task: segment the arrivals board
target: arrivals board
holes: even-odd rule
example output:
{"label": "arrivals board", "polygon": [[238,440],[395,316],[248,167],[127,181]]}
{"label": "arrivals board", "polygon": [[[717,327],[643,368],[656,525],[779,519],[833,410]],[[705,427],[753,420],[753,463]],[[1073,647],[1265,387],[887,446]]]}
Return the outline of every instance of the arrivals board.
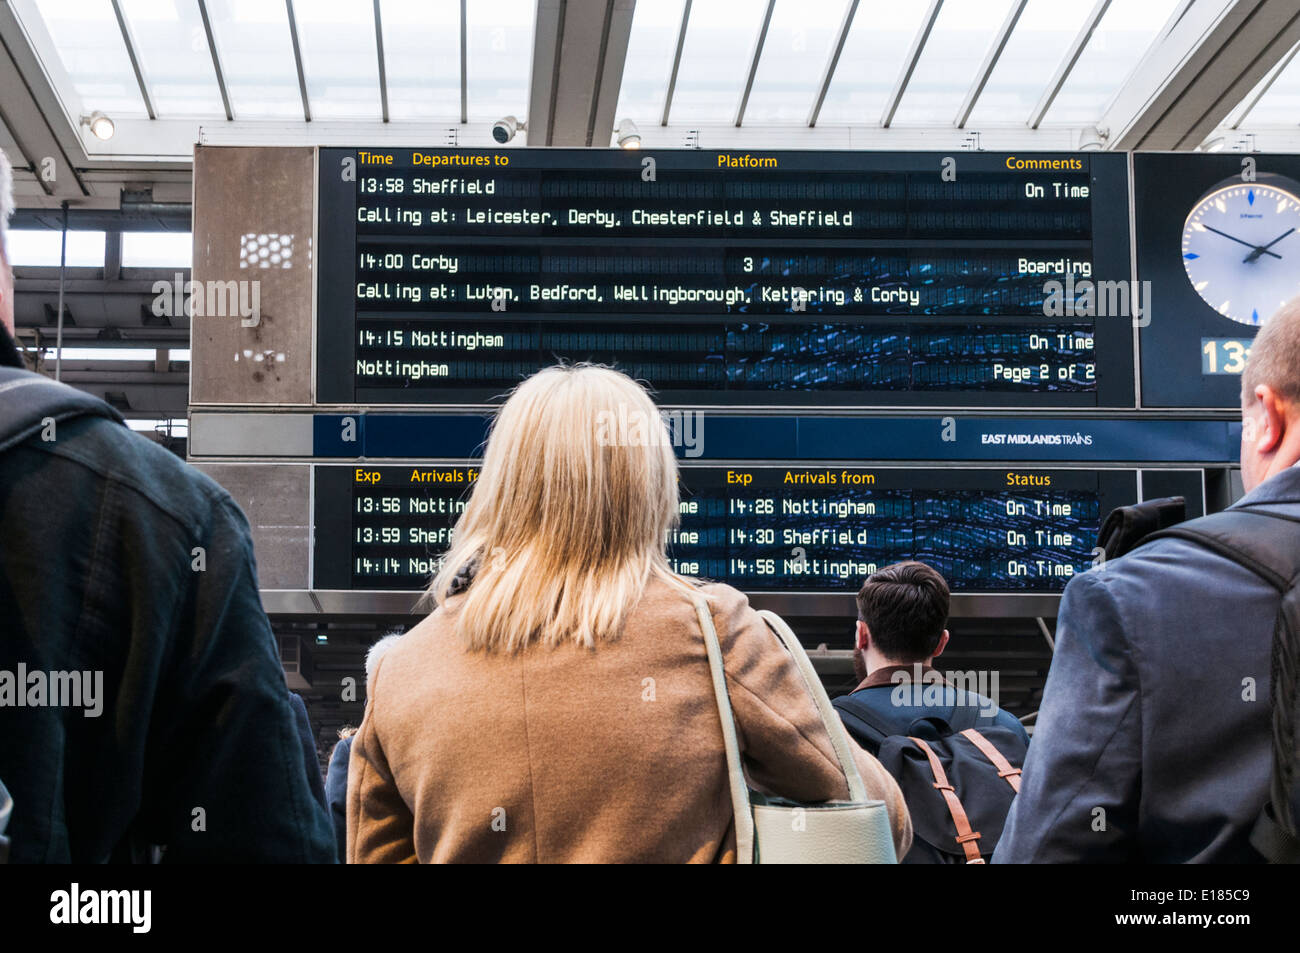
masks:
{"label": "arrivals board", "polygon": [[[1077,573],[1092,567],[1100,518],[1112,508],[1139,500],[1139,471],[1128,469],[940,468],[769,465],[753,467],[682,467],[680,525],[666,539],[671,562],[677,572],[727,582],[746,591],[856,592],[863,578],[888,563],[918,558],[938,568],[957,592],[1057,592]],[[407,466],[324,465],[315,467],[315,587],[322,589],[423,589],[440,566],[454,526],[472,490],[478,467],[429,465]],[[1201,470],[1158,471],[1159,495],[1183,494],[1194,517],[1205,509]]]}

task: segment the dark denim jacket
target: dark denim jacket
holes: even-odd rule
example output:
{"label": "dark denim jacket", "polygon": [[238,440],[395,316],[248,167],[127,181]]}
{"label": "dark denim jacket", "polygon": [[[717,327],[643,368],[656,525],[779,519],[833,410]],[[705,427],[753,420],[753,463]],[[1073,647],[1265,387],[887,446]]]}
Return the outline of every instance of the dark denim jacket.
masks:
{"label": "dark denim jacket", "polygon": [[[37,434],[0,453],[0,673],[83,672],[102,673],[101,713],[87,718],[84,707],[20,706],[0,695],[0,777],[13,796],[11,862],[96,862],[138,859],[162,844],[164,861],[331,862],[336,854],[329,816],[309,786],[274,636],[260,603],[248,524],[226,491],[152,442],[131,433],[108,413],[101,416],[76,415],[58,423],[54,441]],[[18,409],[0,392],[0,430]]]}

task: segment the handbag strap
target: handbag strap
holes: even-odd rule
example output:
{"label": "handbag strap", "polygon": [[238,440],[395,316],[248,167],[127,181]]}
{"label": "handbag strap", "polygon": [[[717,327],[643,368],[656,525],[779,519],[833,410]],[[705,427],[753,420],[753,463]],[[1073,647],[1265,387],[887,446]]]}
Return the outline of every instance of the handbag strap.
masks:
{"label": "handbag strap", "polygon": [[754,863],[754,822],[749,799],[748,786],[744,776],[734,718],[725,682],[722,654],[711,612],[705,599],[696,597],[694,603],[704,638],[711,676],[721,723],[728,770],[728,778],[736,829],[737,863],[746,864]]}
{"label": "handbag strap", "polygon": [[758,613],[775,633],[793,657],[807,689],[813,699],[847,783],[850,801],[861,802],[868,800],[865,786],[853,756],[848,737],[840,717],[834,708],[802,645],[797,636],[780,616],[770,610],[759,610]]}

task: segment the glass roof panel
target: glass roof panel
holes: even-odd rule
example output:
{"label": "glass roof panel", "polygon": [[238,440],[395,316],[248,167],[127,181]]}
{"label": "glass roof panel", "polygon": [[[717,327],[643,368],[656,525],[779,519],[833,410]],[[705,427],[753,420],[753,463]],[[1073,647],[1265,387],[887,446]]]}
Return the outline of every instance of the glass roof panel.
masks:
{"label": "glass roof panel", "polygon": [[846,0],[777,0],[743,122],[806,122],[834,41],[837,36],[847,5]]}
{"label": "glass roof panel", "polygon": [[235,119],[272,118],[304,118],[285,5],[264,0],[208,0],[208,7]]}
{"label": "glass roof panel", "polygon": [[[15,267],[59,267],[62,248],[62,231],[54,229],[12,229],[7,234],[7,252],[10,264]],[[89,231],[69,230],[67,234],[66,263],[68,267],[104,267],[106,238],[104,231]]]}
{"label": "glass roof panel", "polygon": [[628,118],[645,125],[660,121],[685,0],[657,0],[657,2],[640,2],[635,8],[616,113],[615,122]]}
{"label": "glass roof panel", "polygon": [[312,120],[363,119],[378,120],[382,118],[373,4],[370,0],[311,0],[295,4],[294,9],[311,111]]}
{"label": "glass roof panel", "polygon": [[30,4],[30,8],[38,11],[80,104],[67,104],[72,115],[100,110],[115,117],[146,117],[147,113],[110,0],[63,0],[58,3]]}
{"label": "glass roof panel", "polygon": [[983,124],[1024,123],[1030,116],[1082,26],[1091,8],[1088,3],[1061,4],[1058,0],[1029,0],[1002,52],[968,120],[967,126],[977,127]]}
{"label": "glass roof panel", "polygon": [[191,232],[136,232],[126,231],[121,234],[121,266],[126,267],[175,267],[188,268],[192,266],[193,239]]}
{"label": "glass roof panel", "polygon": [[221,116],[225,115],[206,37],[196,3],[191,0],[122,0],[121,4],[157,115],[163,119],[175,116]]}
{"label": "glass roof panel", "polygon": [[861,0],[818,119],[819,124],[830,122],[878,125],[887,99],[896,81],[911,45],[929,5],[921,1]]}
{"label": "glass roof panel", "polygon": [[381,6],[386,78],[390,116],[395,121],[427,120],[437,118],[458,120],[460,111],[459,0],[382,0]]}
{"label": "glass roof panel", "polygon": [[733,120],[742,94],[757,35],[766,6],[765,0],[697,0],[693,3],[669,120],[675,124],[694,122],[725,122]]}
{"label": "glass roof panel", "polygon": [[895,125],[947,123],[952,122],[1010,8],[1010,0],[962,0],[958,3],[946,3],[942,6],[893,119]]}
{"label": "glass roof panel", "polygon": [[1044,118],[1044,124],[1069,124],[1092,123],[1100,119],[1115,96],[1158,36],[1180,0],[1114,0]]}
{"label": "glass roof panel", "polygon": [[[508,114],[526,120],[529,93],[536,0],[474,0],[467,4],[467,111],[469,121],[494,121]],[[459,101],[455,110],[459,113]]]}

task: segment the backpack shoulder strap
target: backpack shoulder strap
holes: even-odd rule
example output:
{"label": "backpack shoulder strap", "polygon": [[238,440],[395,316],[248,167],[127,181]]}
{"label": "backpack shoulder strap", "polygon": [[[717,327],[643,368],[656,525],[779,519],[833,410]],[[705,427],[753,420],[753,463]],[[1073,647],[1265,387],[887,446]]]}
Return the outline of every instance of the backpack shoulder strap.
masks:
{"label": "backpack shoulder strap", "polygon": [[1249,836],[1250,844],[1271,863],[1300,863],[1300,842],[1291,803],[1292,789],[1295,777],[1296,694],[1300,673],[1300,564],[1300,519],[1267,504],[1240,506],[1153,534],[1150,538],[1180,538],[1195,542],[1254,572],[1282,595],[1273,630],[1270,665],[1271,773],[1269,795]]}
{"label": "backpack shoulder strap", "polygon": [[934,785],[942,794],[952,817],[957,834],[956,840],[965,854],[967,864],[985,864],[976,842],[982,836],[972,829],[966,811],[948,778],[939,759],[929,744],[917,737],[909,737],[910,741],[918,747],[927,758],[935,780]]}
{"label": "backpack shoulder strap", "polygon": [[1270,508],[1246,506],[1233,508],[1161,530],[1146,537],[1142,544],[1161,539],[1178,538],[1196,543],[1254,572],[1281,593],[1285,593],[1300,572],[1300,547],[1295,545],[1300,533],[1300,520]]}
{"label": "backpack shoulder strap", "polygon": [[880,737],[875,740],[878,745],[886,738],[895,733],[889,729],[889,725],[883,722],[871,706],[860,702],[850,694],[833,699],[832,704],[838,709],[851,715]]}
{"label": "backpack shoulder strap", "polygon": [[38,374],[15,368],[0,367],[0,453],[22,442],[43,428],[49,420],[58,422],[85,415],[98,416],[119,422],[123,421],[120,415],[108,404],[88,394]]}
{"label": "backpack shoulder strap", "polygon": [[1013,767],[997,748],[982,734],[973,727],[959,733],[968,740],[997,768],[999,777],[1005,779],[1014,792],[1018,793],[1020,789],[1020,780],[1021,770]]}

